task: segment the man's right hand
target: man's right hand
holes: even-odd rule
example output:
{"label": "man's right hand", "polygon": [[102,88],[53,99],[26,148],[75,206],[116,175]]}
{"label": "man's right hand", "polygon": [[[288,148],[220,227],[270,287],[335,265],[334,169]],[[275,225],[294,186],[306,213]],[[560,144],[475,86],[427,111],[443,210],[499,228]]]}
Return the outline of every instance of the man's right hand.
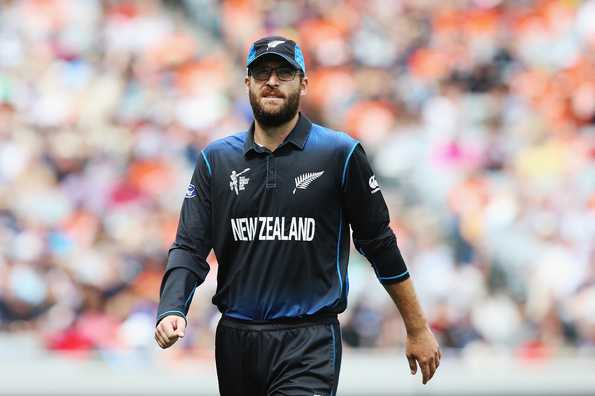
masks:
{"label": "man's right hand", "polygon": [[175,343],[179,338],[183,338],[186,325],[185,319],[180,316],[174,315],[169,315],[161,320],[155,330],[155,339],[159,346],[164,349],[169,347]]}

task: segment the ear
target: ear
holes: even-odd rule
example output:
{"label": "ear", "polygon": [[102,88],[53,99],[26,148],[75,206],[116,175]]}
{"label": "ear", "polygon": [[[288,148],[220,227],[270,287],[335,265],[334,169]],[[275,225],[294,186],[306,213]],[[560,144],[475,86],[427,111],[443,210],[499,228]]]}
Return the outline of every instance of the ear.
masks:
{"label": "ear", "polygon": [[307,94],[308,80],[309,79],[305,76],[304,76],[301,81],[300,84],[300,96],[303,96]]}
{"label": "ear", "polygon": [[246,88],[246,92],[249,92],[250,84],[250,78],[247,74],[244,79],[245,86]]}

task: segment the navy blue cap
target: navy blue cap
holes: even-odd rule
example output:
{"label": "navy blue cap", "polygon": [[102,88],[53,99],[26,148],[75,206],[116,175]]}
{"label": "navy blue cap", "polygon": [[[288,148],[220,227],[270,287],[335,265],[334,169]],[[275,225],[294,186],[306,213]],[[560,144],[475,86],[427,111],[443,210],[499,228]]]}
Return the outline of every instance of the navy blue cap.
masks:
{"label": "navy blue cap", "polygon": [[265,55],[270,54],[278,55],[286,60],[294,67],[301,70],[305,76],[306,70],[303,55],[299,46],[293,41],[280,36],[272,36],[262,38],[253,43],[247,56],[246,67],[248,67],[257,59]]}

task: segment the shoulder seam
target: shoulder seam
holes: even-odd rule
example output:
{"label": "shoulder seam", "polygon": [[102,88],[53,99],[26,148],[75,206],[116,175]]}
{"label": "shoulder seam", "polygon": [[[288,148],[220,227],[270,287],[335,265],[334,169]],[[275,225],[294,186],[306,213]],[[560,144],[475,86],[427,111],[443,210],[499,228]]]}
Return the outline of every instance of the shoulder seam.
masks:
{"label": "shoulder seam", "polygon": [[213,147],[218,145],[222,143],[228,143],[230,139],[236,138],[240,138],[243,133],[244,135],[247,131],[243,130],[245,131],[241,131],[225,136],[212,141],[206,145],[205,150]]}
{"label": "shoulder seam", "polygon": [[212,177],[212,173],[210,164],[205,154],[204,150],[201,150],[201,154],[204,161],[207,167],[207,169],[210,177],[211,175]]}
{"label": "shoulder seam", "polygon": [[360,142],[356,140],[355,141],[355,142],[351,148],[347,156],[344,164],[342,178],[341,186],[342,188],[346,185],[345,184],[346,175],[350,159],[355,149]]}

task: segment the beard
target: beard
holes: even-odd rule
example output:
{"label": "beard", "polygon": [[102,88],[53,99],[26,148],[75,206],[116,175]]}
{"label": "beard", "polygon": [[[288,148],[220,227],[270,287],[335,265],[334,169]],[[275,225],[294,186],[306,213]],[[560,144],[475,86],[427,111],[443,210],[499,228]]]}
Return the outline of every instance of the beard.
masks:
{"label": "beard", "polygon": [[300,92],[297,91],[288,95],[286,102],[279,110],[272,111],[268,111],[259,103],[259,99],[250,89],[249,94],[249,98],[255,120],[261,125],[265,127],[277,127],[289,121],[297,114],[300,101]]}

